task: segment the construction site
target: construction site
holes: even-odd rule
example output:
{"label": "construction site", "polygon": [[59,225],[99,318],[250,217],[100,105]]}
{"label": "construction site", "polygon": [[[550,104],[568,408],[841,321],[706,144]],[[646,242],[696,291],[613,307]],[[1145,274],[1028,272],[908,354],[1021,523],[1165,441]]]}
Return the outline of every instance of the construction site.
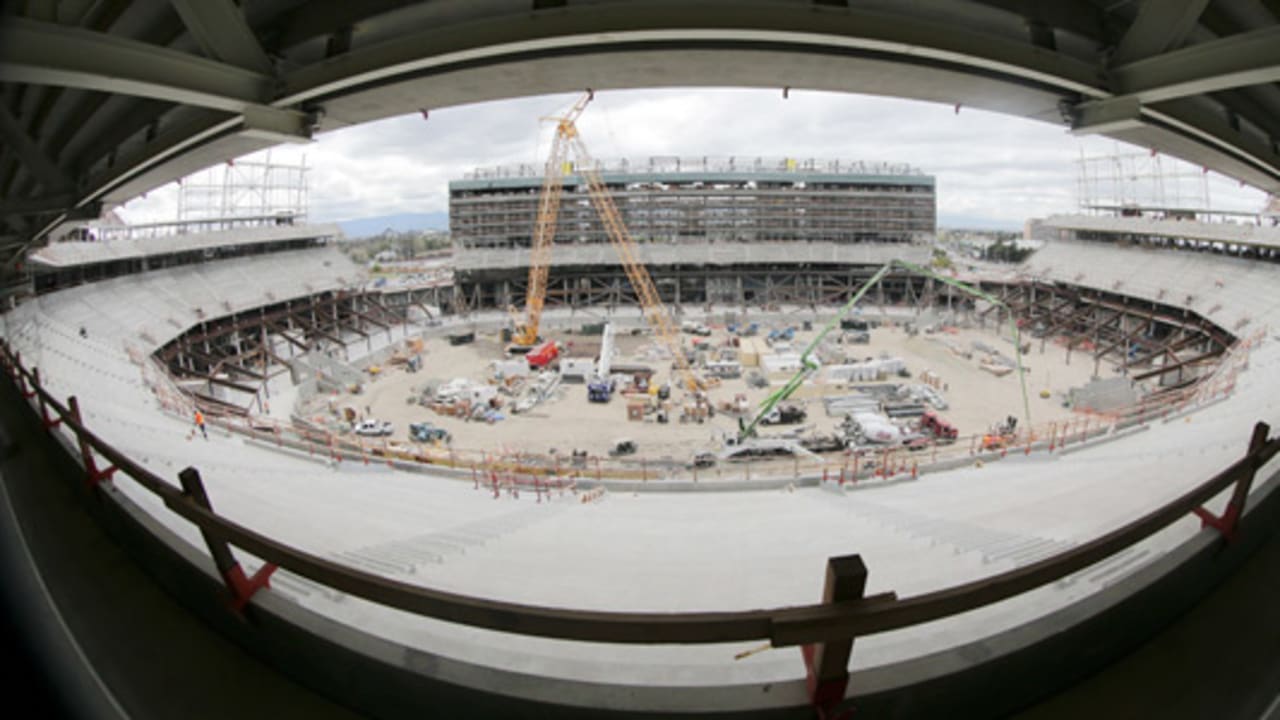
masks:
{"label": "construction site", "polygon": [[[832,177],[779,180],[761,162],[618,173],[592,159],[574,124],[593,94],[587,92],[558,122],[540,191],[525,176],[491,173],[451,185],[458,272],[452,296],[433,298],[453,312],[446,325],[420,301],[417,326],[378,301],[352,306],[355,330],[367,339],[355,363],[346,344],[314,367],[316,384],[289,408],[287,418],[314,433],[348,437],[368,457],[447,450],[452,464],[516,462],[568,471],[639,466],[643,480],[743,470],[735,464],[790,463],[796,479],[807,468],[852,462],[887,473],[944,458],[1051,444],[1075,421],[1077,434],[1098,430],[1169,384],[1184,390],[1198,380],[1199,363],[1215,360],[1229,341],[1187,322],[1049,287],[966,282],[945,256],[915,260],[927,252],[898,219],[922,207],[915,231],[933,227],[932,178],[896,167],[898,187],[890,189],[889,169],[876,170],[880,185],[837,188]],[[793,283],[773,282],[774,269],[752,265],[735,252],[736,294],[714,296],[710,278],[691,283],[665,275],[677,266],[656,262],[652,243],[637,243],[630,228],[638,220],[679,253],[737,224],[767,230],[761,237],[780,245],[879,239],[891,255],[880,267],[793,273]],[[592,297],[591,283],[572,273],[613,274],[613,295]],[[582,248],[608,242],[615,257],[583,263]],[[386,331],[377,351],[363,328],[366,319]],[[800,193],[783,218],[771,210],[787,192]],[[867,194],[871,210],[848,213],[849,199]],[[743,278],[765,274],[764,287],[748,294]],[[1151,352],[1157,334],[1171,334],[1167,353]],[[1199,347],[1195,361],[1182,361],[1172,349]],[[1156,369],[1115,377],[1143,359]],[[865,165],[845,166],[862,184],[869,182]],[[831,218],[862,218],[855,233]],[[828,213],[795,214],[814,202]],[[900,200],[906,194],[928,199],[923,206]],[[784,238],[776,230],[784,225],[798,232]]]}
{"label": "construction site", "polygon": [[[709,388],[689,391],[669,355],[634,319],[549,329],[559,357],[537,368],[538,359],[507,353],[502,331],[453,333],[469,341],[456,345],[443,333],[401,341],[382,361],[365,363],[361,374],[349,374],[346,386],[301,403],[296,413],[314,426],[337,431],[365,428],[373,445],[450,447],[467,455],[513,453],[642,459],[653,467],[655,480],[666,471],[770,458],[837,459],[853,453],[868,457],[889,448],[928,452],[960,443],[967,452],[973,435],[984,435],[986,447],[1003,445],[1010,415],[1021,420],[1026,409],[1011,342],[971,321],[919,325],[904,314],[897,319],[849,321],[850,329],[835,329],[814,353],[824,365],[761,418],[749,439],[740,432],[801,368],[800,351],[821,333],[812,320],[758,324],[690,322],[681,344]],[[1068,365],[1066,347],[1056,345],[1023,359],[1034,421],[1042,423],[1071,417],[1070,392],[1089,384],[1093,367],[1086,361]]]}

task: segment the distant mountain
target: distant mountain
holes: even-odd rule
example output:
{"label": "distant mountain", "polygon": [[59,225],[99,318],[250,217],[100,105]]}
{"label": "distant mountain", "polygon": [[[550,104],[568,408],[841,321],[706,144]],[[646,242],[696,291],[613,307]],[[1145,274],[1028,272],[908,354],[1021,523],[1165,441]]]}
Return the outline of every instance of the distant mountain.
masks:
{"label": "distant mountain", "polygon": [[339,221],[337,222],[347,237],[351,239],[376,236],[388,229],[398,232],[418,230],[448,230],[448,213],[443,211],[424,213],[404,213]]}

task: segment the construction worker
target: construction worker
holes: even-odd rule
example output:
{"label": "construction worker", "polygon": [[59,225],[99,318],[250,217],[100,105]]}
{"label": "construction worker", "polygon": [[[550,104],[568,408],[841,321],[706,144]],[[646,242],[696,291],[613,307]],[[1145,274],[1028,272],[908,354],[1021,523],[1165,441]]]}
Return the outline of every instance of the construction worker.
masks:
{"label": "construction worker", "polygon": [[204,439],[208,439],[205,423],[205,419],[203,413],[197,409],[194,412],[194,422],[201,432]]}

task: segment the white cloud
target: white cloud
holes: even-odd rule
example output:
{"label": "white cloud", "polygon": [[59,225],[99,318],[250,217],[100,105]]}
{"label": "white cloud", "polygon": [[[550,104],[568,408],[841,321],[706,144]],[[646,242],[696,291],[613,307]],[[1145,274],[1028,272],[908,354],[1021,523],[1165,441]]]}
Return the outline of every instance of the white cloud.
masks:
{"label": "white cloud", "polygon": [[[578,122],[583,138],[595,157],[646,157],[651,155],[805,157],[909,163],[937,177],[939,217],[1018,227],[1025,218],[1074,209],[1078,156],[1143,151],[1099,138],[1073,138],[1061,127],[983,111],[913,101],[832,93],[792,91],[786,100],[777,90],[695,89],[684,90],[600,92]],[[394,118],[324,134],[308,145],[273,149],[273,158],[294,162],[305,156],[310,172],[310,215],[313,220],[330,221],[404,212],[446,211],[448,182],[477,167],[523,162],[541,164],[549,147],[552,125],[538,119],[565,110],[576,96],[556,95],[471,105]],[[176,188],[171,185],[127,204],[123,213],[132,222],[167,219],[176,216]],[[1223,209],[1258,210],[1264,194],[1212,175],[1211,199]]]}

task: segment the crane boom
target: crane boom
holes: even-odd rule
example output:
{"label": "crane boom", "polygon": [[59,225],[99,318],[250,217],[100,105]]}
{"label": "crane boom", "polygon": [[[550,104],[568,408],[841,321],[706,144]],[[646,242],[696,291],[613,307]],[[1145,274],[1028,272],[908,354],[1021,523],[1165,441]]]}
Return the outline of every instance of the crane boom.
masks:
{"label": "crane boom", "polygon": [[[864,295],[896,267],[933,279],[956,288],[973,297],[979,298],[1008,310],[1008,306],[997,298],[979,289],[954,279],[938,274],[927,268],[906,261],[894,259],[884,264],[846,303],[805,348],[800,357],[800,368],[784,386],[764,399],[761,404],[761,409],[749,423],[741,424],[738,437],[739,441],[751,435],[759,423],[781,402],[789,397],[819,368],[811,356],[832,329],[854,308]],[[1030,412],[1024,372],[1020,357],[1021,340],[1017,324],[1012,320],[1013,314],[1009,311],[1010,323],[1015,349],[1014,353],[1024,408],[1024,418],[1027,427],[1031,427]]]}
{"label": "crane boom", "polygon": [[638,256],[635,244],[618,211],[615,204],[582,140],[575,132],[570,138],[579,173],[587,181],[589,197],[599,216],[636,294],[646,321],[662,344],[671,353],[682,382],[690,392],[701,390],[702,384],[690,365],[683,351],[679,335],[645,265]]}
{"label": "crane boom", "polygon": [[551,151],[547,161],[532,241],[525,321],[517,326],[513,341],[517,346],[530,347],[536,344],[545,297],[564,179],[570,168],[568,160],[571,155],[576,162],[579,175],[587,181],[589,198],[597,212],[640,303],[646,321],[664,347],[670,351],[682,382],[690,391],[700,390],[703,384],[690,366],[681,346],[680,338],[645,266],[638,256],[635,245],[576,127],[576,120],[594,97],[589,89],[564,116],[551,118],[557,125]]}
{"label": "crane boom", "polygon": [[567,156],[570,138],[577,135],[574,122],[593,98],[593,92],[587,91],[564,116],[553,118],[558,124],[546,164],[532,240],[526,300],[526,311],[523,324],[518,323],[513,338],[514,344],[521,347],[531,347],[537,343],[541,317],[545,301],[551,256],[556,232],[564,178],[568,171]]}

